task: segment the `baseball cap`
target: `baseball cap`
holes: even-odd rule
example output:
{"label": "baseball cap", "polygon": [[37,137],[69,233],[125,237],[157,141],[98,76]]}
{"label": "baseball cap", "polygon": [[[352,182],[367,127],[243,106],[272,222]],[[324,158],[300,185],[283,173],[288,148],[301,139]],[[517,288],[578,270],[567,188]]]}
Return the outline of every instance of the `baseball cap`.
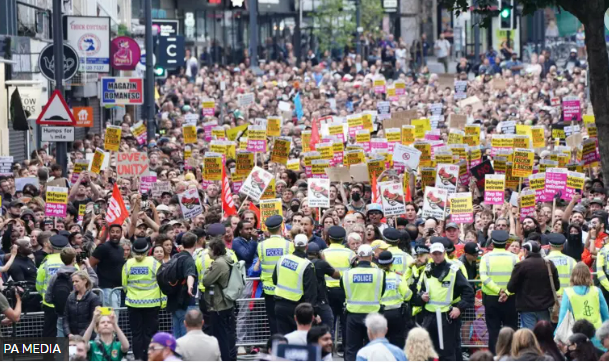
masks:
{"label": "baseball cap", "polygon": [[445,252],[445,249],[443,244],[439,242],[437,243],[433,243],[430,248],[430,253],[438,252],[443,253]]}
{"label": "baseball cap", "polygon": [[384,250],[388,249],[389,245],[385,242],[381,240],[374,240],[370,245],[373,251],[379,248],[382,250]]}
{"label": "baseball cap", "polygon": [[453,228],[457,229],[459,228],[457,224],[453,222],[451,222],[446,225],[445,229]]}
{"label": "baseball cap", "polygon": [[537,242],[533,240],[532,240],[525,242],[522,247],[530,252],[535,253],[539,253],[541,249],[540,244]]}
{"label": "baseball cap", "polygon": [[160,205],[156,207],[156,210],[160,212],[168,212],[170,211],[168,206],[163,204],[160,204]]}
{"label": "baseball cap", "polygon": [[298,234],[294,239],[294,246],[297,247],[305,247],[308,243],[308,239],[306,235],[304,234]]}
{"label": "baseball cap", "polygon": [[156,343],[168,348],[175,353],[177,345],[176,338],[175,340],[174,336],[168,333],[164,332],[157,332],[153,337],[151,341],[151,343]]}
{"label": "baseball cap", "polygon": [[481,254],[481,251],[477,243],[473,242],[467,242],[464,247],[464,251],[466,254],[473,255],[477,255]]}
{"label": "baseball cap", "polygon": [[367,244],[364,244],[359,247],[357,251],[357,255],[361,257],[368,257],[373,255],[373,250],[371,246]]}

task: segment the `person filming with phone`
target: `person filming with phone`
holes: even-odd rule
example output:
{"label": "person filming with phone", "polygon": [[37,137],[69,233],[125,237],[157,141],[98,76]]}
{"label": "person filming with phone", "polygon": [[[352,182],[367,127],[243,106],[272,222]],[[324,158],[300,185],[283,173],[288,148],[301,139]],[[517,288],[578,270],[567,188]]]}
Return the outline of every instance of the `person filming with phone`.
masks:
{"label": "person filming with phone", "polygon": [[[118,325],[118,320],[111,307],[96,307],[93,318],[89,326],[85,332],[83,338],[87,347],[89,361],[121,361],[129,350],[130,346],[128,339]],[[97,332],[97,337],[91,341],[93,331]],[[116,335],[118,341],[114,339]]]}

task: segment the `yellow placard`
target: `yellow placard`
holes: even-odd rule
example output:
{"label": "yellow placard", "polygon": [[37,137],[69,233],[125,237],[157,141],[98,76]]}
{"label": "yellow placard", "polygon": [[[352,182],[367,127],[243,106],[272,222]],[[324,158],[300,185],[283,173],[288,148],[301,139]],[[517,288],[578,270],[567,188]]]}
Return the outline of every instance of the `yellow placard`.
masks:
{"label": "yellow placard", "polygon": [[277,137],[281,136],[282,118],[278,117],[267,117],[267,135],[270,137]]}
{"label": "yellow placard", "polygon": [[254,166],[254,154],[251,152],[240,151],[242,152],[237,152],[236,157],[236,173],[242,175],[249,175]]}
{"label": "yellow placard", "polygon": [[516,135],[526,135],[532,138],[532,127],[528,125],[524,125],[518,124],[516,126]]}
{"label": "yellow placard", "polygon": [[431,166],[431,144],[427,142],[415,142],[413,147],[421,152],[419,163],[421,167],[427,167]]}
{"label": "yellow placard", "polygon": [[210,152],[218,153],[223,154],[227,153],[227,145],[223,143],[219,143],[222,141],[212,140],[210,144]]}
{"label": "yellow placard", "polygon": [[368,113],[363,113],[362,116],[362,120],[364,129],[368,130],[369,132],[373,132],[374,128],[373,129],[372,115]]}
{"label": "yellow placard", "polygon": [[493,161],[493,166],[496,173],[506,173],[507,171],[507,158],[505,157],[495,157]]}
{"label": "yellow placard", "polygon": [[287,161],[286,168],[290,170],[297,171],[301,170],[300,169],[300,160],[298,159],[291,159]]}
{"label": "yellow placard", "polygon": [[187,144],[193,144],[197,143],[197,135],[196,126],[192,125],[183,125],[182,128],[184,139],[184,143]]}
{"label": "yellow placard", "polygon": [[395,86],[388,86],[386,89],[386,93],[388,98],[391,98],[396,96],[396,90]]}
{"label": "yellow placard", "polygon": [[454,160],[452,152],[437,152],[434,154],[434,158],[436,163],[440,163],[453,164]]}
{"label": "yellow placard", "polygon": [[364,126],[363,121],[363,117],[361,116],[357,116],[359,117],[354,117],[348,118],[347,123],[348,121],[348,127],[351,128],[362,127]]}
{"label": "yellow placard", "polygon": [[205,156],[203,162],[204,163],[203,178],[208,181],[222,181],[222,168],[223,166],[222,157],[213,157]]}
{"label": "yellow placard", "polygon": [[281,199],[272,198],[274,199],[267,199],[261,200],[259,205],[261,222],[262,230],[265,231],[267,230],[265,222],[269,217],[276,215],[283,216],[282,211],[282,204]]}
{"label": "yellow placard", "polygon": [[272,178],[268,186],[265,190],[261,196],[261,200],[264,200],[273,199],[277,197],[276,192],[276,179]]}
{"label": "yellow placard", "polygon": [[583,115],[582,118],[585,125],[591,124],[595,124],[595,116],[593,115]]}
{"label": "yellow placard", "polygon": [[311,151],[311,138],[312,132],[309,130],[305,130],[301,132],[301,133],[302,146],[303,152],[307,152]]}
{"label": "yellow placard", "polygon": [[367,130],[361,130],[356,132],[356,143],[361,143],[361,144],[365,143],[369,143],[371,139],[370,132]]}
{"label": "yellow placard", "polygon": [[331,143],[328,142],[324,143],[320,143],[316,145],[316,151],[320,153],[322,159],[328,160],[332,160],[334,156],[333,147],[334,143]]}
{"label": "yellow placard", "polygon": [[376,159],[367,162],[369,178],[372,181],[373,178],[378,178],[380,175],[385,169],[385,160],[383,159]]}
{"label": "yellow placard", "polygon": [[120,146],[122,130],[120,126],[109,125],[106,129],[104,143],[104,148],[108,151],[118,151]]}
{"label": "yellow placard", "polygon": [[521,196],[520,201],[520,206],[521,208],[534,207],[536,203],[536,195],[535,193],[531,193],[529,194],[525,194]]}
{"label": "yellow placard", "polygon": [[390,143],[401,142],[401,130],[398,128],[390,128],[385,130],[385,136],[389,144]]}
{"label": "yellow placard", "polygon": [[314,177],[319,176],[326,175],[325,169],[326,170],[329,166],[330,168],[329,160],[313,160],[311,168],[311,172]]}
{"label": "yellow placard", "polygon": [[470,148],[469,153],[469,160],[467,161],[471,162],[473,160],[477,160],[481,159],[482,155],[481,150],[480,148]]}
{"label": "yellow placard", "polygon": [[501,192],[505,191],[505,178],[503,177],[499,177],[492,175],[494,176],[488,177],[485,176],[485,191],[501,191]]}
{"label": "yellow placard", "polygon": [[506,178],[506,188],[510,188],[514,190],[518,188],[521,178],[517,176],[514,176],[513,171],[513,163],[508,161],[507,165]]}
{"label": "yellow placard", "polygon": [[94,154],[91,164],[91,172],[92,172],[99,175],[101,170],[105,156],[105,155],[104,151],[98,148],[97,148]]}
{"label": "yellow placard", "polygon": [[248,125],[246,124],[244,125],[238,126],[227,130],[226,132],[228,140],[235,141],[239,135],[239,133],[247,132],[247,129]]}
{"label": "yellow placard", "polygon": [[477,135],[479,138],[480,132],[481,134],[479,125],[466,125],[465,128],[465,135]]}
{"label": "yellow placard", "polygon": [[411,125],[415,127],[415,137],[418,139],[423,139],[425,136],[425,132],[430,131],[431,131],[431,125],[430,120],[425,118],[426,119],[415,119],[411,120]]}
{"label": "yellow placard", "polygon": [[[46,195],[46,202],[48,203],[61,204],[67,204],[68,196],[68,194],[66,190],[65,192],[55,191],[51,191],[47,190]],[[67,190],[67,188],[57,188],[60,189],[65,189]]]}
{"label": "yellow placard", "polygon": [[185,145],[183,154],[185,162],[192,157],[192,146],[190,145]]}
{"label": "yellow placard", "polygon": [[480,134],[472,134],[468,135],[466,134],[463,138],[463,142],[468,145],[468,146],[473,147],[480,145]]}
{"label": "yellow placard", "polygon": [[214,127],[212,130],[212,137],[216,139],[217,140],[222,140],[226,138],[226,133],[224,128],[222,127]]}
{"label": "yellow placard", "polygon": [[594,124],[587,124],[586,127],[589,138],[597,138],[598,134],[596,125]]}
{"label": "yellow placard", "polygon": [[531,146],[530,137],[527,135],[515,135],[513,139],[513,148],[530,148]]}
{"label": "yellow placard", "polygon": [[565,139],[566,137],[566,135],[564,129],[557,128],[553,128],[552,131],[552,138],[555,139]]}
{"label": "yellow placard", "polygon": [[290,140],[288,139],[277,138],[274,140],[273,149],[271,155],[271,161],[283,164],[286,164],[288,160],[291,144]]}
{"label": "yellow placard", "polygon": [[512,173],[510,174],[514,177],[526,177],[532,174],[533,170],[534,160],[534,151],[529,149],[521,149],[519,148],[514,150]]}
{"label": "yellow placard", "polygon": [[330,136],[340,136],[341,141],[344,135],[343,129],[343,125],[332,125],[328,127]]}
{"label": "yellow placard", "polygon": [[81,204],[79,205],[78,216],[82,218],[85,214],[86,210],[86,204]]}
{"label": "yellow placard", "polygon": [[455,130],[451,130],[448,136],[448,144],[461,144],[465,142],[463,140],[464,136],[464,132],[462,131]]}
{"label": "yellow placard", "polygon": [[404,145],[412,145],[415,141],[415,126],[409,125],[403,125],[402,128],[402,134],[401,143]]}
{"label": "yellow placard", "polygon": [[545,143],[545,131],[544,126],[535,126],[530,128],[531,132],[531,139],[533,144],[532,147],[536,149],[537,148],[545,148],[546,144]]}
{"label": "yellow placard", "polygon": [[421,167],[421,179],[422,189],[424,190],[426,186],[433,186],[435,185],[436,175],[436,168],[427,167],[423,167],[422,169]]}
{"label": "yellow placard", "polygon": [[344,157],[344,162],[345,166],[348,166],[356,164],[364,163],[365,161],[365,156],[363,150],[359,149],[361,150],[356,150],[346,151]]}

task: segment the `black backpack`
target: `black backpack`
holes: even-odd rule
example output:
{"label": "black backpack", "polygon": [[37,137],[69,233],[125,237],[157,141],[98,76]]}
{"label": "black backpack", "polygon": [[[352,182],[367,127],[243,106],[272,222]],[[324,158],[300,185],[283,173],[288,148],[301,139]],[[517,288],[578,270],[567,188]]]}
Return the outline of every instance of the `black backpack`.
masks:
{"label": "black backpack", "polygon": [[52,293],[53,295],[53,303],[55,307],[55,310],[58,315],[63,316],[68,297],[74,289],[72,281],[70,275],[65,273],[59,273],[53,285]]}
{"label": "black backpack", "polygon": [[172,258],[168,262],[161,265],[157,273],[156,277],[158,285],[162,293],[167,296],[173,295],[177,295],[181,291],[182,287],[185,283],[185,278],[181,275],[180,266],[180,261],[181,257],[178,255]]}

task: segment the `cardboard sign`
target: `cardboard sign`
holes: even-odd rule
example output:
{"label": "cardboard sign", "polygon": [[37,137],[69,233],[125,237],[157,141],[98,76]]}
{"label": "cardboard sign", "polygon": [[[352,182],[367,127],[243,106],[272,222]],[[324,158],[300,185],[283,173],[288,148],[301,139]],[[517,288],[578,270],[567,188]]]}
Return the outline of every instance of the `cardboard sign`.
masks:
{"label": "cardboard sign", "polygon": [[308,189],[307,198],[309,203],[309,207],[323,207],[325,208],[330,207],[330,201],[329,197],[330,187],[330,179],[308,179]]}
{"label": "cardboard sign", "polygon": [[493,90],[505,90],[507,89],[507,85],[506,80],[499,77],[500,78],[493,78],[491,82],[491,86]]}
{"label": "cardboard sign", "polygon": [[121,138],[122,129],[120,126],[108,125],[106,128],[104,143],[104,148],[108,151],[113,151],[117,152],[119,150]]}
{"label": "cardboard sign", "polygon": [[530,149],[526,149],[516,148],[514,151],[513,161],[512,176],[515,177],[527,177],[533,173],[534,159],[535,152]]}
{"label": "cardboard sign", "polygon": [[206,152],[204,156],[203,163],[203,179],[207,181],[222,181],[222,170],[224,166],[222,155],[210,152]]}
{"label": "cardboard sign", "polygon": [[469,193],[453,193],[448,196],[451,217],[450,221],[459,224],[470,224],[474,222],[473,211],[472,194],[468,192]]}
{"label": "cardboard sign", "polygon": [[546,200],[551,200],[555,197],[559,199],[563,198],[566,191],[568,171],[562,168],[550,168],[546,170],[545,186],[545,190]]}
{"label": "cardboard sign", "polygon": [[435,186],[438,188],[447,190],[450,194],[456,192],[458,180],[459,172],[459,166],[454,164],[450,164],[438,163],[436,167],[437,170],[436,175]]}
{"label": "cardboard sign", "polygon": [[468,106],[471,106],[473,112],[476,112],[480,110],[483,110],[484,107],[482,102],[477,96],[473,96],[464,99],[458,102],[458,104],[459,108],[463,108],[463,109]]}
{"label": "cardboard sign", "polygon": [[402,125],[410,125],[411,120],[418,118],[418,114],[416,110],[407,110],[403,111],[396,111],[391,113],[391,118],[383,120],[383,129],[394,128],[401,128]]}
{"label": "cardboard sign", "polygon": [[423,218],[433,217],[439,220],[444,220],[446,215],[447,198],[448,194],[447,190],[445,190],[433,187],[426,187],[424,195],[423,212]]}
{"label": "cardboard sign", "polygon": [[117,163],[116,170],[118,176],[132,177],[133,176],[137,177],[142,175],[149,170],[149,160],[146,152],[119,152],[117,155]]}
{"label": "cardboard sign", "polygon": [[244,194],[254,200],[259,201],[262,195],[265,190],[269,185],[271,181],[274,177],[272,174],[257,166],[255,166],[244,182],[239,192]]}
{"label": "cardboard sign", "polygon": [[448,73],[443,73],[445,74],[438,74],[438,90],[444,91],[447,88],[453,88],[456,75]]}
{"label": "cardboard sign", "polygon": [[379,184],[382,205],[384,212],[384,216],[392,216],[401,215],[406,213],[404,194],[404,190],[402,186],[399,182],[384,182]]}
{"label": "cardboard sign", "polygon": [[[98,148],[97,148],[93,156],[91,164],[90,171],[96,174],[100,174],[101,169],[105,167],[104,166],[106,158],[106,153],[102,150]],[[109,163],[109,156],[106,165],[106,168]]]}
{"label": "cardboard sign", "polygon": [[288,160],[291,144],[291,139],[287,138],[280,138],[282,137],[274,139],[273,148],[271,155],[271,161],[283,164],[286,164]]}
{"label": "cardboard sign", "polygon": [[342,183],[347,182],[351,182],[351,176],[350,178],[349,168],[345,167],[330,167],[332,168],[327,168],[325,171],[328,176],[330,181],[333,182],[338,182]]}
{"label": "cardboard sign", "polygon": [[267,145],[266,132],[266,128],[263,126],[250,125],[248,128],[248,133],[247,150],[253,152],[266,152]]}
{"label": "cardboard sign", "polygon": [[67,216],[68,187],[60,187],[48,186],[46,192],[45,216],[52,217],[56,217],[63,218]]}
{"label": "cardboard sign", "polygon": [[200,198],[196,188],[191,188],[178,195],[178,199],[180,204],[181,209],[183,218],[190,219],[195,217],[203,213],[203,208],[201,204]]}
{"label": "cardboard sign", "polygon": [[281,199],[277,198],[272,198],[274,199],[261,200],[259,205],[261,222],[262,229],[263,231],[268,230],[265,224],[266,220],[272,216],[276,215],[283,216],[282,212],[282,203]]}
{"label": "cardboard sign", "polygon": [[151,196],[154,197],[161,197],[163,193],[172,193],[172,189],[171,182],[169,181],[158,181],[154,183],[153,182],[151,189]]}
{"label": "cardboard sign", "polygon": [[[533,174],[528,177],[529,183],[530,188],[535,191],[535,198],[536,202],[546,202],[545,189],[545,172]],[[552,201],[551,199],[548,201]]]}
{"label": "cardboard sign", "polygon": [[503,205],[505,196],[505,175],[501,174],[486,174],[485,177],[484,203],[490,205]]}
{"label": "cardboard sign", "polygon": [[183,127],[182,125],[182,130],[184,138],[184,143],[187,144],[193,144],[197,143],[197,133],[196,126],[190,125],[184,125]]}
{"label": "cardboard sign", "polygon": [[456,129],[460,130],[464,128],[467,122],[467,116],[463,115],[454,114],[450,114],[448,117],[448,128],[451,129]]}
{"label": "cardboard sign", "polygon": [[267,117],[267,136],[272,137],[277,137],[281,136],[282,121],[282,117]]}

